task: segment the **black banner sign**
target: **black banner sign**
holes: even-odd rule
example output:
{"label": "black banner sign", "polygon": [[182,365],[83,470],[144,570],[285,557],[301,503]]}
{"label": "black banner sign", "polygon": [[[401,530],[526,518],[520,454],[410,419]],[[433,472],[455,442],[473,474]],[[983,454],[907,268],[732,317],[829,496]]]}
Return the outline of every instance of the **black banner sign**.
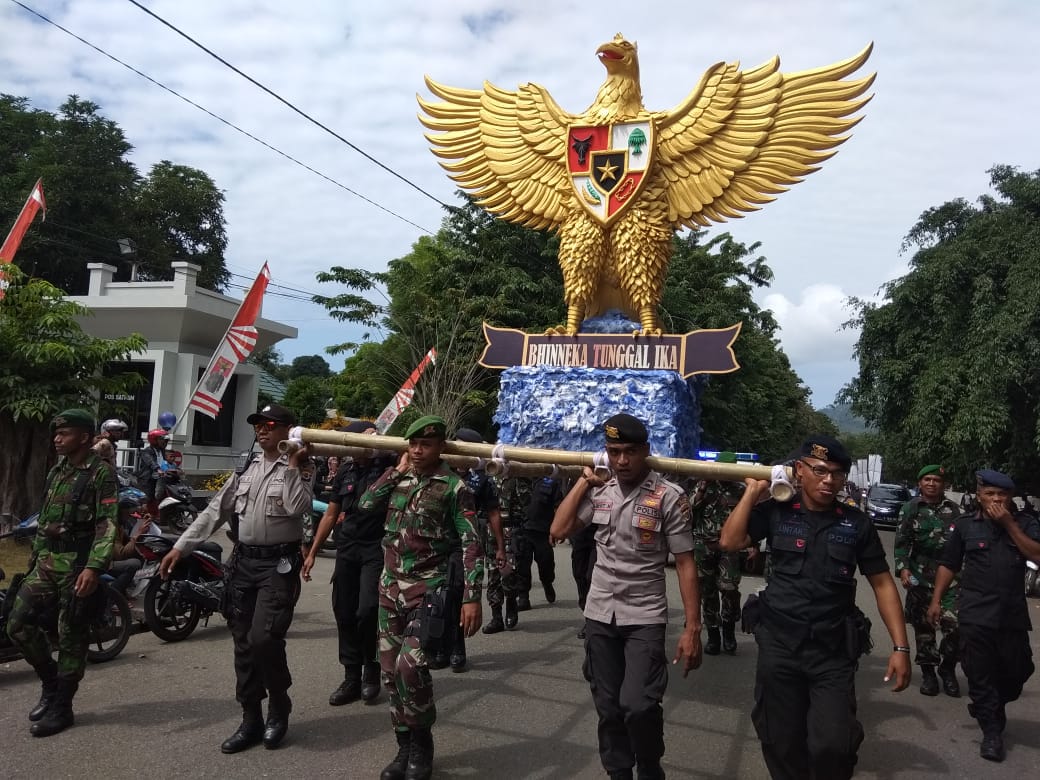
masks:
{"label": "black banner sign", "polygon": [[493,327],[484,322],[483,329],[487,344],[479,361],[482,366],[501,369],[516,366],[539,366],[582,367],[604,369],[673,370],[685,377],[703,373],[718,374],[734,372],[739,369],[732,347],[742,327],[739,323],[724,329],[699,330],[680,335],[672,334],[653,336],[614,334],[579,334],[574,336],[529,334],[519,330]]}

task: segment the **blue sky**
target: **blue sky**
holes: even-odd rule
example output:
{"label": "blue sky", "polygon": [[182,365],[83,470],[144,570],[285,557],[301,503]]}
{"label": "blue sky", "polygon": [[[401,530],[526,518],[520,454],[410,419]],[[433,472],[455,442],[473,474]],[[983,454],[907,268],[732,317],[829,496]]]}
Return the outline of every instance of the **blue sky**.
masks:
{"label": "blue sky", "polygon": [[[975,198],[988,190],[987,169],[998,162],[1037,170],[1036,30],[1040,29],[1040,4],[1015,1],[921,0],[915,3],[746,0],[740,3],[666,2],[418,2],[370,3],[312,0],[294,2],[143,0],[145,5],[441,201],[454,203],[454,187],[430,153],[415,115],[425,73],[446,84],[476,89],[485,78],[507,89],[529,81],[545,85],[565,111],[580,112],[591,102],[604,74],[593,52],[619,30],[639,45],[644,103],[652,111],[678,104],[713,62],[737,60],[751,68],[779,53],[784,71],[807,69],[845,59],[873,40],[876,49],[866,69],[878,71],[874,97],[852,137],[819,171],[755,215],[712,229],[760,246],[776,275],[773,287],[758,296],[782,324],[781,342],[820,407],[856,372],[851,353],[856,333],[841,330],[847,297],[873,298],[882,284],[906,272],[901,240],[923,211],[956,197]],[[301,290],[335,293],[314,275],[332,265],[381,269],[441,221],[441,206],[306,121],[124,0],[23,0],[25,4],[214,112],[409,221],[404,221],[275,154],[30,15],[9,0],[0,0],[5,45],[0,52],[0,91],[28,97],[39,108],[54,110],[70,92],[93,101],[126,132],[141,171],[163,159],[202,168],[226,194],[229,269],[250,278],[269,259],[274,282]],[[300,339],[280,345],[285,358],[322,352],[326,345],[357,337],[313,304],[269,296],[263,313],[300,328]]]}

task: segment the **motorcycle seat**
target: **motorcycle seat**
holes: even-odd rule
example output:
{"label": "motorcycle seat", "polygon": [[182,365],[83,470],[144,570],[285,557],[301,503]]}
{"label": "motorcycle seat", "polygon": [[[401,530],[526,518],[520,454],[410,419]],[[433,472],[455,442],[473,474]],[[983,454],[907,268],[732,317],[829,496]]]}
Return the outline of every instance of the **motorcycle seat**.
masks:
{"label": "motorcycle seat", "polygon": [[218,543],[210,541],[203,541],[198,545],[196,549],[209,555],[215,558],[219,561],[222,559],[223,549]]}

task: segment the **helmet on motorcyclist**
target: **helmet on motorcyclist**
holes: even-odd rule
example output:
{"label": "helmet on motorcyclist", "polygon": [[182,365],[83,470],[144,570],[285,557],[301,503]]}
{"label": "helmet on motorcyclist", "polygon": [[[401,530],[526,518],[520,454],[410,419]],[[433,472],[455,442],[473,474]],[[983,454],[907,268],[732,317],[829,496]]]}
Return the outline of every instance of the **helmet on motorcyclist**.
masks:
{"label": "helmet on motorcyclist", "polygon": [[124,422],[115,418],[106,420],[101,424],[101,432],[116,432],[114,431],[125,432],[128,430],[128,425]]}
{"label": "helmet on motorcyclist", "polygon": [[169,433],[165,430],[161,428],[157,428],[149,431],[147,435],[147,441],[150,446],[160,446],[160,443],[166,443],[169,439]]}
{"label": "helmet on motorcyclist", "polygon": [[118,505],[121,510],[134,511],[138,510],[146,506],[147,502],[147,497],[145,493],[139,489],[131,487],[120,489],[118,496]]}

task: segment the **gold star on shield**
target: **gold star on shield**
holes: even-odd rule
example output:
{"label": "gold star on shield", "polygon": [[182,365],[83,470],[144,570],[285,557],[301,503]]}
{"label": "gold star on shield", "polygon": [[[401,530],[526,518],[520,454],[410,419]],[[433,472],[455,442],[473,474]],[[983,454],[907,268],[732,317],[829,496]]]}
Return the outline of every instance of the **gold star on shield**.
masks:
{"label": "gold star on shield", "polygon": [[602,165],[597,168],[597,170],[601,175],[603,181],[616,179],[615,172],[618,170],[619,166],[612,164],[608,158]]}

